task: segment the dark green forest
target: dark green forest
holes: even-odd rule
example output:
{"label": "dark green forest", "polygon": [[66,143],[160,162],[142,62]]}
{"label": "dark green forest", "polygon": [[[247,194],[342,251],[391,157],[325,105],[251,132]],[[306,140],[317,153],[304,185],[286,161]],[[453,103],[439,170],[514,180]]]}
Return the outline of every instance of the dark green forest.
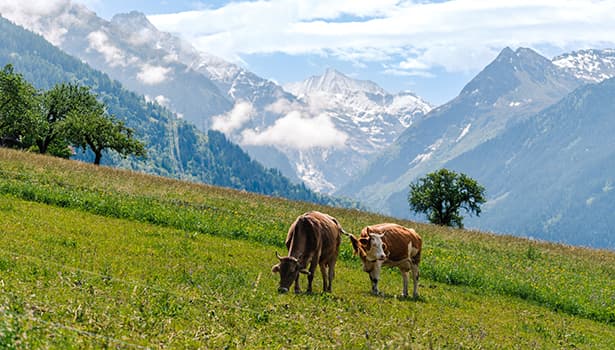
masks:
{"label": "dark green forest", "polygon": [[[238,146],[216,131],[200,132],[195,126],[180,119],[173,113],[158,104],[146,101],[144,97],[127,90],[118,82],[57,48],[40,36],[22,28],[0,16],[0,66],[10,65],[38,90],[48,90],[57,84],[70,83],[88,87],[107,108],[107,112],[133,130],[135,137],[145,144],[147,157],[122,157],[114,152],[107,152],[102,160],[102,165],[119,167],[169,177],[199,182],[296,200],[340,206],[356,206],[349,201],[322,195],[309,190],[304,184],[295,184],[285,177],[277,169],[268,169],[253,160]],[[92,161],[94,155],[90,150],[76,154],[73,158],[85,161]]]}

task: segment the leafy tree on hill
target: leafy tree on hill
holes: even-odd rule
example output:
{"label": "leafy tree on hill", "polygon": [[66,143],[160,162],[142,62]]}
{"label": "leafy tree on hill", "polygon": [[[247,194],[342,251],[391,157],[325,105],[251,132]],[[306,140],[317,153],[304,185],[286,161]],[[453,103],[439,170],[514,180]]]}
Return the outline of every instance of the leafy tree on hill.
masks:
{"label": "leafy tree on hill", "polygon": [[19,74],[15,73],[12,65],[8,64],[0,72],[0,144],[5,144],[20,147],[28,146],[32,139],[33,135],[38,103],[38,94],[35,88]]}
{"label": "leafy tree on hill", "polygon": [[[96,109],[99,103],[94,95],[90,92],[88,88],[74,84],[61,83],[56,85],[42,94],[41,112],[38,117],[38,126],[35,139],[38,150],[41,154],[50,153],[57,156],[66,156],[66,151],[68,148],[68,143],[63,136],[63,122],[70,113],[82,111],[85,112]],[[52,146],[51,151],[48,147]]]}
{"label": "leafy tree on hill", "polygon": [[133,137],[133,130],[125,125],[122,121],[118,120],[112,116],[106,114],[103,103],[98,103],[83,108],[72,110],[67,116],[63,125],[65,134],[67,138],[72,144],[85,150],[88,146],[95,154],[94,164],[99,165],[101,160],[103,151],[107,149],[111,149],[124,156],[131,154],[138,156],[145,157],[146,153],[144,144]]}
{"label": "leafy tree on hill", "polygon": [[8,64],[0,72],[0,130],[1,144],[10,144],[17,147],[34,149],[43,154],[49,151],[54,155],[69,158],[69,143],[85,150],[88,146],[95,155],[94,163],[99,166],[104,149],[112,149],[124,156],[131,154],[144,157],[146,153],[144,144],[133,137],[133,130],[120,121],[106,113],[104,104],[97,100],[87,87],[62,83],[41,94],[19,74],[15,73],[12,65]]}
{"label": "leafy tree on hill", "polygon": [[461,207],[470,213],[475,213],[478,217],[481,211],[480,207],[486,200],[484,196],[485,189],[473,179],[462,173],[461,174],[445,169],[442,169],[428,174],[410,185],[410,192],[408,198],[410,208],[415,212],[426,213],[430,222],[438,225],[463,227],[463,218],[459,213]]}

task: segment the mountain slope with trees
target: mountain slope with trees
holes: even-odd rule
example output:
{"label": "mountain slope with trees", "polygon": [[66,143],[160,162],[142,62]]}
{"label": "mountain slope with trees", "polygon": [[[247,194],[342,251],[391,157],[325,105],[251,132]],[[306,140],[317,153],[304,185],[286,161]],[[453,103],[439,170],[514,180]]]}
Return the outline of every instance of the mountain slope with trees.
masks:
{"label": "mountain slope with trees", "polygon": [[[511,126],[528,118],[556,102],[582,84],[580,80],[556,66],[548,59],[529,49],[521,48],[514,50],[505,47],[499,55],[465,86],[456,98],[430,112],[408,128],[370,164],[366,171],[337,193],[362,198],[365,204],[380,211],[406,218],[409,214],[407,201],[408,185],[420,176],[445,166],[446,162],[455,158],[502,133]],[[466,172],[470,176],[476,179],[475,172]],[[487,196],[490,190],[487,186]]]}
{"label": "mountain slope with trees", "polygon": [[557,103],[474,150],[450,162],[447,166],[464,171],[471,171],[480,183],[490,190],[491,201],[486,205],[480,219],[469,219],[469,225],[478,226],[499,232],[512,232],[516,234],[572,244],[615,249],[615,241],[613,212],[615,200],[615,140],[612,136],[615,125],[615,77],[598,84],[590,84],[577,89]]}
{"label": "mountain slope with trees", "polygon": [[[142,171],[154,174],[225,186],[272,195],[322,203],[340,203],[344,202],[309,191],[303,184],[294,184],[274,169],[267,169],[251,159],[238,147],[230,142],[220,133],[212,131],[205,134],[156,103],[148,102],[141,96],[127,90],[118,82],[110,79],[107,75],[93,69],[79,60],[66,54],[39,36],[0,17],[0,65],[12,64],[17,72],[21,74],[38,89],[48,90],[58,83],[69,82],[89,87],[107,107],[107,111],[135,131],[135,137],[145,143],[148,157],[144,160],[132,157],[125,159],[113,154],[103,159],[102,164]],[[80,159],[93,160],[93,153],[79,154]]]}

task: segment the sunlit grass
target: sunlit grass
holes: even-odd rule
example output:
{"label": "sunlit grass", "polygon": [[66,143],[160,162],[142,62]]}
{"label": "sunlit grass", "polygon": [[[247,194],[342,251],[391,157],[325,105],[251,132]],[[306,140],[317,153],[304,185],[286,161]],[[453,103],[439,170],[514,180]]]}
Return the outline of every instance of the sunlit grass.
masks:
{"label": "sunlit grass", "polygon": [[[483,233],[456,230],[395,220],[416,229],[425,238],[419,301],[397,299],[402,287],[398,271],[386,269],[381,284],[385,297],[370,296],[369,282],[345,238],[332,294],[277,295],[277,278],[269,269],[276,262],[274,250],[284,251],[283,242],[288,225],[302,212],[315,208],[335,215],[347,230],[356,233],[364,225],[393,219],[353,210],[335,209],[133,173],[0,149],[0,296],[0,344],[6,347],[160,347],[237,347],[284,348],[289,347],[400,348],[460,347],[507,348],[613,348],[615,344],[615,253],[569,247]],[[317,275],[314,289],[318,291],[322,283]]]}

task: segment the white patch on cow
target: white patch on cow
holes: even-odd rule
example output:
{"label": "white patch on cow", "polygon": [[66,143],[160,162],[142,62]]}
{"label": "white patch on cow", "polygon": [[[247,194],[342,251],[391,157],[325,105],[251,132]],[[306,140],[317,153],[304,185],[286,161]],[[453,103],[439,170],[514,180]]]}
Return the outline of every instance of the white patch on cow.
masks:
{"label": "white patch on cow", "polygon": [[385,235],[379,234],[370,233],[370,249],[367,253],[367,258],[371,261],[379,260],[383,260],[387,257],[384,251],[382,237]]}

